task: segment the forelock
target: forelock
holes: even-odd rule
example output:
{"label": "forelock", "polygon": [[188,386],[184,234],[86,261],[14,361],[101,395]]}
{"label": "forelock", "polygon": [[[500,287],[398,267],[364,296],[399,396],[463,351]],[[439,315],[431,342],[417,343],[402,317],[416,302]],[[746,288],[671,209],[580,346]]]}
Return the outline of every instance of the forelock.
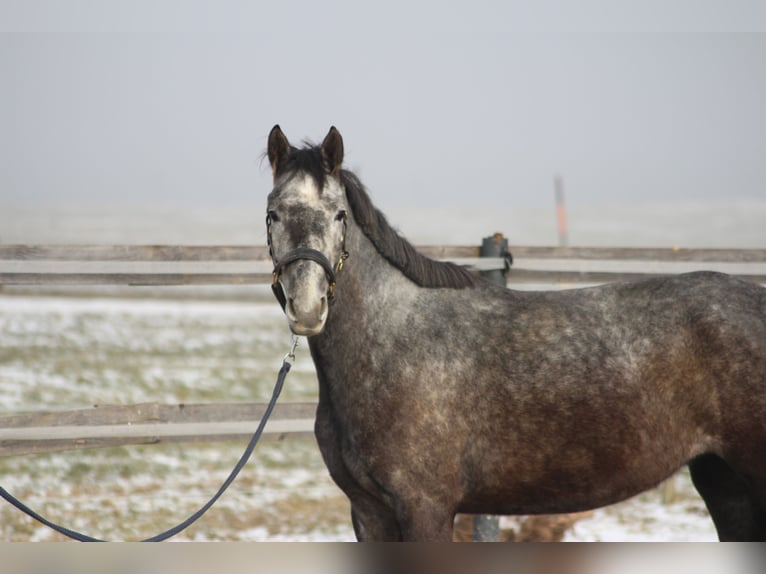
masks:
{"label": "forelock", "polygon": [[319,147],[308,142],[304,142],[304,148],[299,148],[291,147],[289,157],[278,167],[277,178],[284,177],[287,181],[300,173],[305,174],[312,178],[317,188],[321,192],[324,188],[329,172],[321,151]]}

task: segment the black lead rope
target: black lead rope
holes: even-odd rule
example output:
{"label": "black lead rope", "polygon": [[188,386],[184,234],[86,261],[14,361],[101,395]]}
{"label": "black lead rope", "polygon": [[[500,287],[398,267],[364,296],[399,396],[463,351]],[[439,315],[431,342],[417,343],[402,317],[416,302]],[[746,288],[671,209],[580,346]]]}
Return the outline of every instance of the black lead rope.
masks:
{"label": "black lead rope", "polygon": [[[291,350],[284,359],[275,384],[271,399],[257,428],[239,461],[214,496],[202,507],[180,524],[166,531],[146,539],[141,540],[141,542],[158,542],[166,540],[183,531],[201,517],[222,495],[238,475],[249,459],[262,433],[280,394],[287,374],[292,366],[297,339],[293,338]],[[0,496],[17,508],[31,517],[61,534],[78,541],[87,542],[106,542],[106,540],[93,537],[67,528],[52,522],[31,509],[0,486]]]}

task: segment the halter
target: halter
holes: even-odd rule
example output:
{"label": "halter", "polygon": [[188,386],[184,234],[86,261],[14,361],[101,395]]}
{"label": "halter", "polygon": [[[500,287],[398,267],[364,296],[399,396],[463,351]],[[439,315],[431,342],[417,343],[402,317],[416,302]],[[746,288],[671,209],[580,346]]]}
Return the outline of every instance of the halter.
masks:
{"label": "halter", "polygon": [[344,210],[342,220],[343,226],[341,244],[341,254],[334,269],[324,254],[317,250],[305,247],[299,247],[288,252],[279,261],[274,257],[271,230],[272,219],[269,213],[266,218],[267,234],[267,242],[270,255],[274,264],[274,268],[272,272],[272,291],[284,311],[287,301],[279,279],[285,267],[298,260],[307,260],[315,262],[323,268],[328,282],[327,297],[328,301],[333,301],[336,282],[336,274],[342,270],[344,262],[349,256],[345,246],[347,223],[347,215]]}

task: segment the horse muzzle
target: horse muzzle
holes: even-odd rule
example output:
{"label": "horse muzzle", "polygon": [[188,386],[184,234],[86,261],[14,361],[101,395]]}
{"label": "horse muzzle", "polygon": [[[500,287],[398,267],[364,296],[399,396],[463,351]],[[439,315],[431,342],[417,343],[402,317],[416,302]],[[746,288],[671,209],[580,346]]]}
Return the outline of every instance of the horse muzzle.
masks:
{"label": "horse muzzle", "polygon": [[[291,330],[294,334],[301,336],[311,336],[320,333],[324,326],[329,310],[329,303],[333,299],[335,286],[335,271],[325,256],[319,251],[308,248],[297,248],[284,255],[275,265],[273,272],[272,289],[286,316]],[[290,265],[299,261],[309,261],[319,264],[325,273],[326,289],[318,290],[311,285],[310,277],[304,277],[296,284],[291,284],[287,294],[280,279],[284,270]]]}
{"label": "horse muzzle", "polygon": [[328,313],[328,302],[326,296],[322,296],[318,301],[313,298],[303,297],[299,299],[288,298],[285,313],[291,330],[295,335],[302,336],[312,336],[320,333],[324,326]]}

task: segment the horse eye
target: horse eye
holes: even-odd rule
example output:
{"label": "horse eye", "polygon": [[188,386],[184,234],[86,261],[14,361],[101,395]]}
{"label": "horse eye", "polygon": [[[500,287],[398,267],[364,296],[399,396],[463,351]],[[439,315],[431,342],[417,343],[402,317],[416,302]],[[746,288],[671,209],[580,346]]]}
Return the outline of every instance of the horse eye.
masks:
{"label": "horse eye", "polygon": [[273,222],[275,222],[279,221],[279,218],[276,212],[272,210],[270,210],[268,211],[268,215],[269,219]]}
{"label": "horse eye", "polygon": [[347,215],[345,210],[339,210],[335,218],[336,221],[342,221],[346,219]]}

